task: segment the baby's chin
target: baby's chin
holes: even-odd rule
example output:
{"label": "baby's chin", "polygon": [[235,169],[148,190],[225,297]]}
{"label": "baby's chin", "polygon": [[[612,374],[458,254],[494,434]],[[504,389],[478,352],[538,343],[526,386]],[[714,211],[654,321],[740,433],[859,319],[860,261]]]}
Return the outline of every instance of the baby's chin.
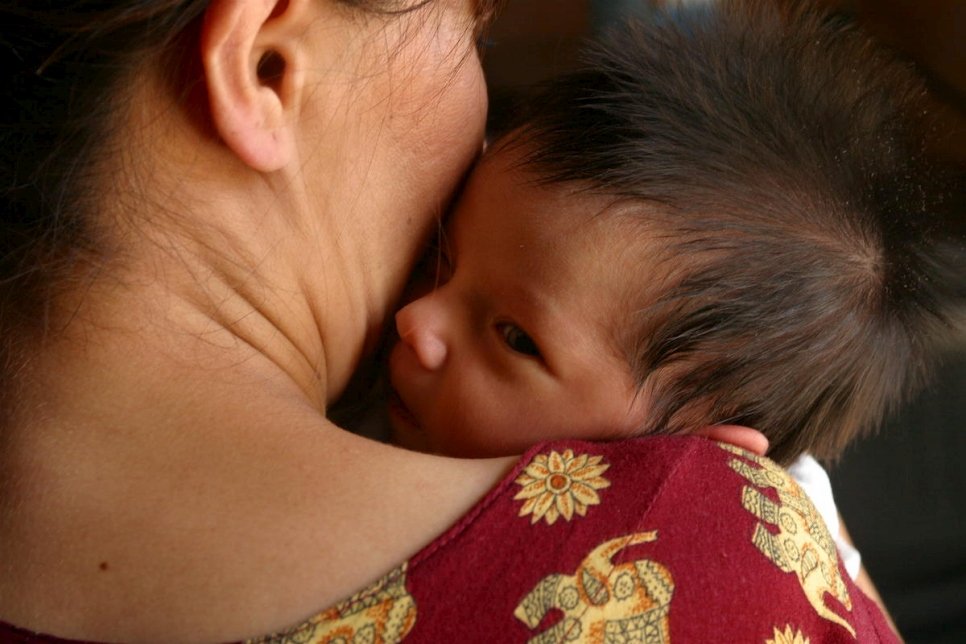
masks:
{"label": "baby's chin", "polygon": [[517,450],[507,449],[500,451],[493,445],[475,445],[464,441],[454,440],[453,436],[442,435],[434,432],[421,423],[394,391],[388,402],[388,413],[391,444],[412,451],[456,458],[470,459],[517,455],[526,449]]}
{"label": "baby's chin", "polygon": [[407,409],[401,403],[398,407],[391,404],[389,408],[390,428],[390,442],[394,445],[408,450],[454,458],[481,458],[489,455],[476,453],[472,450],[459,449],[460,446],[447,445],[445,440],[440,441],[438,437],[421,425]]}

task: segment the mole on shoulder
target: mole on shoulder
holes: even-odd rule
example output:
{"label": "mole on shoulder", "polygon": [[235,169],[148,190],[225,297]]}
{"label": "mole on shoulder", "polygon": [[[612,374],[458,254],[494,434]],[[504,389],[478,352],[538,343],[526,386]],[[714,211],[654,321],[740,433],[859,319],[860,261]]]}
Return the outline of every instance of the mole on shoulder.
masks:
{"label": "mole on shoulder", "polygon": [[108,562],[106,561],[102,561],[99,565],[99,569],[102,571],[107,571],[109,567]]}

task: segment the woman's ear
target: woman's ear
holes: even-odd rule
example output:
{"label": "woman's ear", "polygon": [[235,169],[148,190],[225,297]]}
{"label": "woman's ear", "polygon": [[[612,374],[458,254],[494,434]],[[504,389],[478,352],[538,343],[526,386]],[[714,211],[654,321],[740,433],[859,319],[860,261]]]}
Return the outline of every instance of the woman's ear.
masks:
{"label": "woman's ear", "polygon": [[310,0],[212,0],[206,12],[201,38],[201,56],[213,124],[226,145],[245,163],[260,172],[272,172],[284,166],[295,154],[294,114],[297,110],[303,82],[298,39],[305,31]]}
{"label": "woman's ear", "polygon": [[765,455],[769,446],[769,440],[759,431],[748,427],[733,425],[718,425],[704,427],[693,433],[713,440],[730,444],[761,456]]}

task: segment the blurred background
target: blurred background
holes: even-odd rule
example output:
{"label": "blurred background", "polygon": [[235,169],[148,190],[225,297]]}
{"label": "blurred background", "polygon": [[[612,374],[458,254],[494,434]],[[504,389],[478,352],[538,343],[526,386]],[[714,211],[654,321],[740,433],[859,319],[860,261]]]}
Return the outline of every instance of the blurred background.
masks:
{"label": "blurred background", "polygon": [[[839,507],[869,571],[900,630],[907,642],[966,643],[966,341],[961,320],[960,333],[944,349],[945,359],[933,386],[892,417],[878,434],[855,445],[830,471]],[[916,64],[928,82],[937,125],[928,143],[933,154],[966,176],[966,0],[816,0],[847,20],[852,20]],[[582,41],[629,12],[647,15],[646,0],[511,0],[492,30],[484,61],[491,92],[491,118],[498,123],[513,109],[513,98],[525,87],[574,66]],[[966,197],[961,182],[942,225],[962,237],[966,230]]]}

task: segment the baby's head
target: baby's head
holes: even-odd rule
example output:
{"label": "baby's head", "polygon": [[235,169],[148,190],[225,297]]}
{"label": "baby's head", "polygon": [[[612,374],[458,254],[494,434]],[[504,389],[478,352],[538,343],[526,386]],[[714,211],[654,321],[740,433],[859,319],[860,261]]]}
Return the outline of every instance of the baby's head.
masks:
{"label": "baby's head", "polygon": [[637,222],[609,212],[611,198],[573,191],[565,186],[538,186],[534,177],[514,166],[520,157],[508,151],[494,148],[473,173],[455,209],[442,246],[438,284],[433,291],[404,307],[395,317],[400,338],[390,357],[390,377],[399,399],[390,408],[395,442],[413,448],[466,457],[518,453],[538,441],[564,437],[604,438],[633,433],[644,425],[646,409],[624,348],[621,330],[633,308],[627,275],[639,276],[646,263],[641,256]]}
{"label": "baby's head", "polygon": [[591,439],[650,433],[683,433],[714,423],[745,424],[759,429],[770,439],[772,458],[785,463],[804,451],[831,458],[923,378],[928,333],[938,319],[941,286],[928,241],[931,196],[903,110],[920,90],[911,73],[871,46],[866,38],[813,13],[781,10],[771,3],[725,3],[718,8],[692,9],[616,33],[593,52],[582,71],[557,80],[535,99],[524,123],[493,147],[468,183],[448,230],[450,264],[438,290],[404,308],[396,319],[402,341],[393,352],[390,369],[400,400],[393,415],[397,440],[410,447],[463,456],[516,453],[539,440],[572,437]]}

